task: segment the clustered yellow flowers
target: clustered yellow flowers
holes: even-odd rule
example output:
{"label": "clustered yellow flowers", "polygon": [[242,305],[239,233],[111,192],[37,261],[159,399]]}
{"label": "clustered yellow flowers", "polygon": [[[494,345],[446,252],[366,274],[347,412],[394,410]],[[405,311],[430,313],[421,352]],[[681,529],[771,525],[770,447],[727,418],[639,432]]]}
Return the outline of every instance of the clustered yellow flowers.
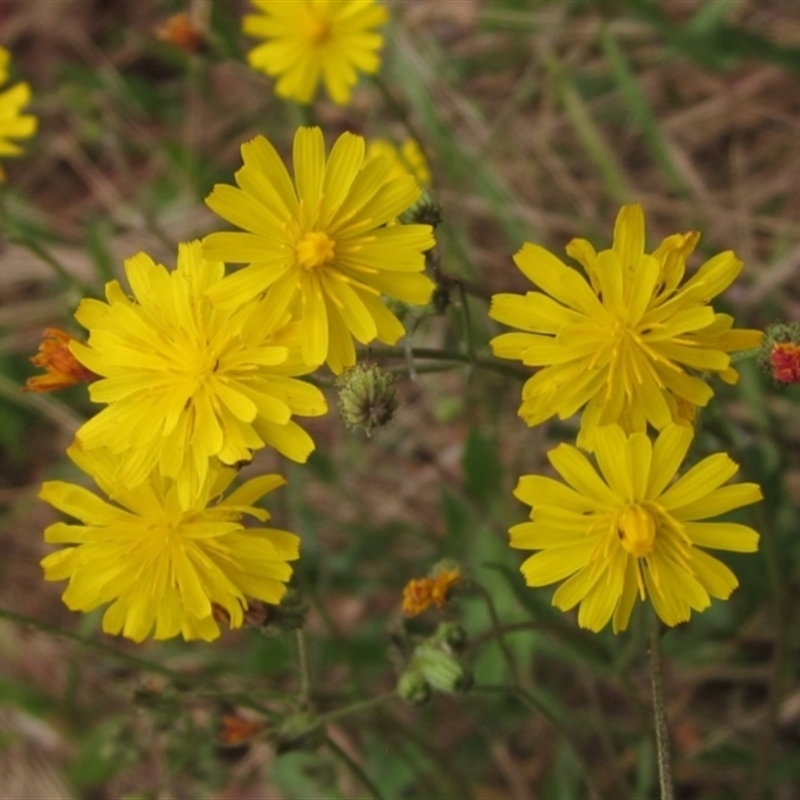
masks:
{"label": "clustered yellow flowers", "polygon": [[[723,485],[738,469],[725,453],[707,457],[672,484],[692,441],[695,409],[706,405],[714,393],[703,377],[712,373],[733,384],[739,379],[729,353],[759,347],[761,331],[734,329],[731,316],[716,312],[707,304],[734,281],[743,265],[731,251],[715,255],[685,281],[686,262],[700,236],[694,231],[667,237],[652,254],[645,251],[644,213],[639,205],[629,205],[618,213],[612,248],[598,253],[585,239],[572,240],[566,252],[583,267],[583,275],[538,245],[527,243],[514,259],[519,269],[542,291],[494,295],[489,316],[520,331],[501,334],[490,342],[495,354],[539,369],[524,385],[520,415],[528,425],[536,425],[557,414],[562,420],[583,409],[577,446],[593,453],[596,467],[578,448],[562,443],[547,455],[564,484],[544,476],[522,476],[514,495],[532,508],[531,521],[511,527],[511,547],[538,551],[521,565],[528,586],[541,586],[563,581],[552,602],[564,611],[579,605],[578,623],[597,632],[611,620],[615,633],[626,629],[636,600],[649,598],[661,621],[672,627],[710,606],[710,598],[727,599],[738,584],[731,570],[704,550],[756,551],[759,534],[741,523],[701,521],[762,499],[757,484]],[[649,437],[650,427],[659,433],[654,443]]]}
{"label": "clustered yellow flowers", "polygon": [[[249,600],[279,603],[299,553],[299,537],[278,529],[244,527],[244,517],[266,522],[270,515],[254,503],[285,481],[277,474],[253,478],[225,496],[241,465],[267,446],[296,461],[305,463],[315,444],[295,419],[325,414],[328,406],[320,389],[300,378],[327,363],[336,374],[357,362],[354,342],[396,342],[406,330],[382,301],[385,296],[426,304],[435,286],[424,274],[425,252],[434,245],[432,226],[396,222],[422,192],[415,179],[383,154],[368,156],[363,137],[342,133],[327,156],[320,128],[300,128],[295,135],[293,180],[272,144],[261,136],[241,146],[244,165],[236,174],[237,186],[216,185],[207,202],[221,217],[245,231],[218,232],[179,246],[176,269],[170,270],[142,252],[124,262],[130,295],[116,279],[105,285],[105,300],[84,299],[74,317],[89,333],[85,343],[62,332],[52,332],[33,361],[49,373],[28,383],[29,390],[47,390],[89,380],[89,399],[104,407],[78,430],[69,455],[109,499],[105,500],[79,486],[60,481],[46,482],[39,496],[83,524],[54,523],[45,532],[46,541],[67,546],[43,560],[46,580],[69,580],[63,599],[72,610],[89,611],[106,604],[102,630],[140,641],[147,637],[213,640],[220,635],[219,618],[241,627]],[[225,262],[246,264],[236,272],[227,272]]]}
{"label": "clustered yellow flowers", "polygon": [[[270,520],[257,501],[284,482],[280,475],[261,475],[228,492],[240,467],[267,446],[303,464],[315,443],[297,420],[327,413],[325,395],[302,377],[325,365],[336,375],[357,364],[356,344],[397,343],[406,329],[384,300],[425,305],[436,287],[423,270],[434,241],[431,225],[402,221],[430,183],[430,173],[418,143],[367,142],[351,132],[340,135],[328,152],[321,128],[303,126],[294,135],[291,171],[269,140],[259,135],[241,146],[242,165],[231,184],[217,184],[205,202],[232,227],[180,245],[174,270],[139,252],[124,263],[130,295],[116,279],[105,286],[105,300],[84,299],[74,316],[88,334],[85,342],[51,329],[34,362],[48,371],[26,385],[37,392],[89,381],[89,399],[104,407],[80,428],[68,454],[108,498],[63,481],[46,482],[39,496],[82,524],[54,523],[45,532],[46,541],[64,546],[43,560],[46,580],[69,581],[63,600],[72,610],[89,611],[104,605],[103,630],[141,641],[149,636],[212,640],[220,635],[219,619],[239,628],[250,600],[279,603],[299,553],[299,537],[270,527],[245,527],[243,519]],[[723,452],[705,458],[678,477],[693,438],[695,415],[713,396],[709,374],[732,384],[739,380],[730,354],[759,347],[761,331],[734,329],[734,320],[710,305],[739,275],[743,264],[730,250],[714,256],[687,278],[687,262],[700,238],[695,230],[670,236],[648,253],[643,208],[630,204],[619,211],[611,247],[598,252],[587,240],[575,239],[566,248],[580,270],[529,242],[513,258],[536,290],[494,295],[488,316],[513,328],[490,342],[495,356],[519,361],[535,370],[523,389],[519,414],[528,426],[581,413],[576,445],[560,444],[547,455],[560,480],[538,475],[522,475],[514,494],[531,508],[530,520],[511,527],[511,547],[533,551],[520,568],[531,587],[560,583],[552,602],[563,611],[578,607],[578,624],[591,630],[625,631],[637,600],[649,600],[663,622],[673,627],[733,592],[738,582],[728,567],[705,551],[756,551],[759,535],[745,524],[710,519],[762,499],[753,483],[726,485],[738,466]],[[274,78],[277,95],[309,104],[323,82],[334,103],[348,103],[359,75],[378,71],[387,9],[373,0],[250,0],[255,10],[242,21],[245,34],[265,40],[247,55],[250,65]],[[20,152],[10,140],[33,135],[36,119],[19,113],[31,94],[26,83],[0,93],[0,157]],[[406,614],[444,603],[461,572],[447,570],[409,584],[403,601]],[[798,375],[796,342],[781,342],[772,361],[788,382]],[[5,83],[8,53],[0,47],[0,84]]]}

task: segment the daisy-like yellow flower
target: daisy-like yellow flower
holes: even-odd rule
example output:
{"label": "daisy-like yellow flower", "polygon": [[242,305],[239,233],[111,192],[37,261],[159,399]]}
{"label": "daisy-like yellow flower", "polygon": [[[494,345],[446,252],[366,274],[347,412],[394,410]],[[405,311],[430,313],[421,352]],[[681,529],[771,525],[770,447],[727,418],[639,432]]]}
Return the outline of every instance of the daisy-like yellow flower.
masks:
{"label": "daisy-like yellow flower", "polygon": [[435,284],[424,274],[424,252],[435,245],[431,226],[419,224],[387,225],[417,200],[421,190],[409,174],[388,180],[391,163],[381,156],[365,161],[365,141],[360,137],[346,132],[336,141],[327,159],[320,128],[299,128],[294,140],[294,184],[273,146],[261,135],[241,147],[244,165],[235,175],[239,188],[218,184],[206,200],[210,209],[247,232],[214,232],[203,240],[205,258],[250,264],[207,291],[208,298],[221,308],[233,308],[265,292],[261,313],[267,327],[288,311],[302,324],[302,356],[311,367],[326,363],[337,374],[356,362],[353,337],[364,345],[376,339],[393,345],[405,332],[402,324],[381,300],[382,293],[407,303],[424,304],[429,301]]}
{"label": "daisy-like yellow flower", "polygon": [[179,245],[177,269],[171,272],[142,252],[125,262],[125,269],[134,297],[129,299],[116,280],[106,284],[106,302],[84,299],[74,316],[89,332],[88,343],[71,342],[70,349],[81,364],[103,378],[90,384],[90,400],[108,405],[79,429],[76,436],[86,449],[105,447],[117,454],[126,454],[119,478],[132,486],[142,482],[157,464],[163,475],[176,479],[184,503],[201,489],[211,457],[230,465],[251,459],[251,451],[270,445],[293,460],[304,462],[314,447],[311,437],[291,419],[292,415],[313,416],[324,414],[328,408],[320,390],[291,376],[309,371],[297,354],[299,332],[294,325],[274,333],[272,325],[265,326],[255,302],[225,311],[212,306],[203,294],[223,278],[224,264],[203,260],[200,242]]}
{"label": "daisy-like yellow flower", "polygon": [[710,606],[710,598],[727,599],[739,583],[729,568],[705,552],[706,548],[742,552],[756,551],[759,537],[751,527],[731,522],[705,522],[710,518],[763,499],[757,483],[722,486],[739,468],[724,452],[707,457],[672,484],[694,435],[691,426],[671,424],[661,432],[654,444],[642,433],[627,435],[615,424],[597,430],[595,455],[599,471],[578,448],[563,443],[548,453],[548,459],[565,483],[537,475],[522,476],[513,494],[532,509],[530,521],[510,528],[512,548],[542,551],[526,559],[521,569],[529,586],[543,586],[565,580],[553,596],[553,604],[564,612],[579,604],[579,626],[598,632],[613,618],[613,632],[625,631],[636,599],[649,598],[659,617],[670,627],[688,620],[692,610],[701,611]]}
{"label": "daisy-like yellow flower", "polygon": [[431,174],[428,164],[420,147],[415,139],[407,138],[399,147],[387,139],[374,139],[369,142],[366,155],[367,160],[381,156],[387,158],[391,164],[391,170],[386,179],[390,180],[410,173],[421,187],[428,187],[431,183]]}
{"label": "daisy-like yellow flower", "polygon": [[[21,114],[21,109],[31,101],[31,88],[26,82],[20,82],[0,93],[0,157],[18,156],[23,152],[21,147],[12,140],[29,138],[35,134],[38,126],[38,120],[34,115]],[[5,84],[8,79],[8,72],[11,56],[6,48],[0,47],[0,85]],[[5,174],[0,167],[0,180],[5,180]]]}
{"label": "daisy-like yellow flower", "polygon": [[62,598],[70,610],[88,612],[109,603],[102,622],[105,633],[121,634],[140,643],[152,633],[157,640],[182,635],[184,639],[214,640],[220,633],[213,608],[223,608],[232,628],[241,627],[249,597],[273,604],[279,603],[292,572],[289,562],[299,557],[299,538],[291,533],[267,527],[245,528],[240,520],[247,515],[265,524],[270,513],[253,505],[264,495],[286,482],[280,475],[264,475],[248,481],[222,499],[237,472],[215,463],[208,469],[200,494],[188,504],[182,502],[174,481],[154,471],[134,490],[117,480],[119,457],[104,449],[86,451],[75,443],[67,453],[113,502],[108,502],[84,487],[60,481],[45,482],[38,496],[53,506],[84,524],[54,523],[45,530],[45,541],[66,546],[42,560],[46,581],[70,580]]}
{"label": "daisy-like yellow flower", "polygon": [[359,73],[372,74],[378,71],[380,64],[379,53],[383,46],[383,36],[375,30],[388,19],[387,9],[372,0],[250,0],[260,13],[244,16],[243,33],[268,40],[248,53],[248,62],[252,68],[278,78],[275,90],[279,96],[305,103],[312,101],[321,79],[334,103],[342,105],[349,101]]}
{"label": "daisy-like yellow flower", "polygon": [[744,265],[730,250],[714,256],[684,283],[686,261],[700,239],[697,232],[671,235],[651,254],[645,253],[644,213],[639,205],[624,206],[617,217],[612,248],[598,253],[586,240],[574,239],[567,247],[567,253],[582,265],[589,280],[538,245],[526,243],[513,259],[520,269],[541,291],[493,296],[490,317],[526,332],[501,334],[490,342],[495,355],[542,368],[524,385],[520,415],[531,427],[556,414],[563,420],[584,407],[578,444],[592,450],[593,431],[599,425],[618,423],[628,432],[645,431],[648,421],[659,431],[672,421],[692,421],[696,406],[705,406],[714,393],[704,380],[688,371],[718,374],[725,382],[736,383],[739,375],[731,365],[730,352],[757,348],[763,333],[755,330],[732,330],[733,317],[715,312],[708,302],[729,287]]}

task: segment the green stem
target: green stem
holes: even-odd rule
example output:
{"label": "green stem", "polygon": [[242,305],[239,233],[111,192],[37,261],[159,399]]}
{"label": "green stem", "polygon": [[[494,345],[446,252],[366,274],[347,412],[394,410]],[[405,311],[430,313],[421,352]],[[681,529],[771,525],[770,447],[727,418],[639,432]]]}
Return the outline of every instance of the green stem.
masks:
{"label": "green stem", "polygon": [[[31,618],[4,608],[0,608],[0,619],[5,619],[49,635],[52,635],[102,653],[142,670],[164,676],[177,685],[189,685],[195,688],[204,686],[205,681],[196,677],[180,673],[162,665],[116,649],[101,642],[89,639],[45,622]],[[276,717],[276,712],[252,700],[247,693],[224,693],[220,692],[220,696],[268,716]],[[201,695],[208,691],[200,688]]]}
{"label": "green stem", "polygon": [[491,628],[496,634],[497,642],[500,647],[510,675],[515,686],[519,684],[519,677],[517,673],[517,668],[514,657],[505,639],[504,635],[505,631],[499,617],[496,606],[490,592],[481,584],[476,581],[472,580],[469,583],[470,587],[478,591],[484,600],[490,617],[491,624]]}
{"label": "green stem", "polygon": [[[776,538],[771,536],[763,536],[762,547],[766,560],[768,577],[771,590],[771,607],[773,624],[775,631],[775,645],[772,655],[767,703],[767,712],[763,735],[759,739],[749,797],[766,797],[770,763],[774,747],[782,695],[787,656],[788,617],[786,610],[786,596],[780,552]],[[762,515],[759,529],[768,531],[771,527],[769,521]]]}
{"label": "green stem", "polygon": [[102,643],[81,636],[58,627],[0,607],[0,618],[6,619],[44,633],[77,643],[85,647],[99,651],[142,669],[160,674],[175,680],[183,681],[185,677],[161,665],[118,650]]}
{"label": "green stem", "polygon": [[316,720],[318,724],[323,725],[336,720],[380,706],[392,699],[397,697],[396,691],[393,691],[364,700],[362,700],[317,716]]}
{"label": "green stem", "polygon": [[660,624],[657,616],[653,613],[651,624],[650,647],[650,662],[658,765],[661,800],[675,800],[668,726],[665,703],[660,640]]}
{"label": "green stem", "polygon": [[360,765],[342,748],[333,740],[329,737],[326,737],[326,743],[335,757],[349,769],[361,782],[374,800],[384,800],[384,796],[381,792],[379,788],[366,773]]}
{"label": "green stem", "polygon": [[[475,356],[457,351],[426,348],[412,348],[411,353],[416,358],[434,360],[447,360],[465,363],[520,379],[525,380],[531,377],[533,373],[527,370],[502,363],[493,359]],[[375,358],[407,358],[407,351],[402,347],[370,349],[370,355]]]}
{"label": "green stem", "polygon": [[298,659],[300,674],[300,686],[298,694],[298,703],[301,708],[306,708],[308,704],[310,695],[310,671],[308,658],[307,645],[304,632],[301,628],[296,630],[296,637],[298,653]]}

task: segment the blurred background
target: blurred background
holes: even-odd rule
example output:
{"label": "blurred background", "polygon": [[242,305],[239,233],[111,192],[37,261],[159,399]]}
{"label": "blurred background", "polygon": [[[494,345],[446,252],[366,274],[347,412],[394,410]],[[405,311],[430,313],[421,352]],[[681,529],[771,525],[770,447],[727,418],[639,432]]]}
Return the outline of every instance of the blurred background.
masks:
{"label": "blurred background", "polygon": [[[20,158],[3,160],[7,179],[0,192],[0,603],[7,613],[0,621],[0,797],[15,798],[505,798],[657,797],[643,613],[624,635],[587,634],[549,606],[550,591],[525,588],[506,531],[528,513],[510,494],[520,474],[546,470],[545,451],[576,432],[572,422],[527,429],[516,414],[521,381],[474,365],[430,372],[418,363],[413,378],[399,359],[401,405],[391,425],[370,438],[346,430],[335,411],[336,391],[323,375],[332,413],[306,423],[318,450],[304,467],[262,451],[247,471],[282,471],[290,483],[267,501],[277,526],[299,533],[304,544],[294,583],[310,607],[306,627],[313,707],[323,713],[392,691],[404,642],[447,618],[464,626],[475,689],[459,696],[438,693],[421,708],[393,700],[330,720],[325,741],[278,731],[299,680],[295,639],[240,629],[213,643],[128,643],[100,633],[100,614],[74,615],[59,600],[64,586],[42,581],[43,529],[58,517],[35,496],[43,479],[83,480],[62,454],[80,423],[94,411],[82,386],[52,396],[21,393],[44,327],[56,326],[81,335],[71,316],[81,297],[98,296],[126,258],[141,250],[172,268],[177,244],[224,226],[202,203],[215,182],[231,183],[242,142],[263,133],[288,155],[296,126],[321,124],[329,146],[344,129],[400,143],[413,134],[427,154],[445,220],[437,232],[442,273],[453,278],[447,307],[405,319],[413,346],[489,354],[487,341],[500,330],[485,314],[491,293],[529,289],[510,257],[528,240],[560,254],[575,235],[608,248],[620,204],[643,204],[651,249],[670,233],[697,228],[703,236],[690,266],[729,248],[746,262],[742,276],[716,306],[750,328],[800,317],[800,4],[789,0],[404,0],[392,3],[378,82],[363,78],[350,105],[337,108],[322,94],[310,110],[274,97],[270,79],[247,68],[240,21],[249,3],[93,0],[1,0],[0,43],[12,52],[12,82],[28,81],[40,127]],[[761,483],[766,500],[741,518],[762,533],[758,555],[723,554],[742,584],[733,597],[665,635],[665,674],[680,798],[800,797],[800,695],[798,617],[798,396],[744,361],[739,386],[715,385],[716,399],[701,416],[695,457],[725,449],[743,467],[738,479]],[[457,593],[447,608],[405,623],[400,610],[403,586],[444,558],[454,559],[482,591]],[[172,13],[210,14],[208,41],[195,53],[157,36]],[[273,713],[266,718],[243,709],[255,698]],[[507,631],[501,647],[494,612]]]}

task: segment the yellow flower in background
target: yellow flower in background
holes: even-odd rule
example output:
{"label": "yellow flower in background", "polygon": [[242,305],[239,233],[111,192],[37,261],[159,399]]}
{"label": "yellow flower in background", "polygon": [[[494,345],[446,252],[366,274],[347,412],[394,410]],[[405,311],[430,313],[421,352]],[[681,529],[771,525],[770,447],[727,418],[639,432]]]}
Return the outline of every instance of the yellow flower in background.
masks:
{"label": "yellow flower in background", "polygon": [[388,19],[386,8],[371,0],[250,0],[258,12],[243,17],[244,34],[268,40],[253,49],[247,56],[251,67],[277,78],[275,90],[279,96],[305,103],[311,102],[321,80],[335,103],[342,105],[349,101],[359,73],[374,74],[380,67],[379,51],[383,48],[384,37],[375,30]]}
{"label": "yellow flower in background", "polygon": [[203,240],[205,258],[250,264],[205,292],[215,305],[229,310],[265,293],[260,314],[266,328],[288,311],[302,326],[302,356],[311,367],[326,362],[335,374],[356,363],[354,338],[364,345],[376,340],[393,345],[405,332],[403,325],[381,300],[381,294],[409,303],[427,304],[435,285],[424,273],[424,252],[435,245],[430,225],[408,224],[386,226],[417,200],[421,190],[409,174],[388,181],[391,163],[381,156],[365,161],[365,139],[349,133],[341,134],[327,158],[320,128],[299,128],[294,140],[294,184],[273,146],[261,135],[241,146],[244,165],[235,175],[238,187],[217,184],[205,202],[214,212],[247,232],[216,232]]}
{"label": "yellow flower in background", "polygon": [[225,609],[232,628],[241,627],[249,597],[277,605],[293,572],[288,562],[299,558],[299,537],[270,527],[245,528],[240,520],[247,515],[265,524],[271,516],[265,510],[252,506],[264,495],[286,482],[280,475],[265,475],[252,479],[221,499],[237,473],[215,462],[208,470],[200,494],[189,503],[182,503],[174,481],[153,472],[134,490],[117,480],[119,457],[104,449],[87,451],[74,444],[67,454],[114,502],[108,502],[82,486],[60,481],[44,482],[39,497],[84,524],[54,523],[45,530],[46,542],[68,546],[43,558],[42,564],[47,581],[70,580],[62,598],[70,610],[88,612],[111,602],[103,617],[103,631],[122,635],[139,642],[151,635],[160,640],[182,635],[184,639],[214,640],[220,634],[212,604]]}
{"label": "yellow flower in background", "polygon": [[493,296],[490,317],[526,332],[501,334],[490,342],[495,355],[542,368],[524,385],[520,415],[531,427],[557,414],[562,420],[584,408],[578,445],[592,450],[596,427],[618,422],[626,432],[645,431],[648,423],[660,430],[673,421],[692,421],[696,406],[705,406],[714,393],[704,380],[688,371],[714,373],[730,384],[739,380],[728,353],[758,347],[763,333],[755,330],[732,330],[733,317],[716,312],[707,304],[733,282],[744,265],[730,250],[714,256],[683,283],[686,261],[700,239],[697,232],[671,235],[651,254],[646,254],[644,214],[640,205],[623,206],[616,220],[613,247],[598,253],[586,240],[573,239],[566,252],[583,266],[589,280],[538,245],[527,243],[514,258],[519,269],[543,291]]}
{"label": "yellow flower in background", "polygon": [[385,139],[379,139],[371,140],[368,145],[366,155],[367,160],[377,157],[385,157],[391,163],[391,169],[387,176],[387,180],[392,180],[409,172],[423,189],[431,185],[431,173],[424,155],[417,141],[409,138],[404,141],[400,147]]}
{"label": "yellow flower in background", "polygon": [[[21,155],[23,151],[21,147],[11,140],[29,138],[35,134],[38,126],[38,119],[32,115],[21,114],[21,110],[31,101],[31,88],[27,83],[22,82],[0,92],[0,157],[11,157]],[[8,72],[11,56],[7,49],[0,47],[0,85],[5,84],[8,79]],[[0,167],[0,181],[5,179],[5,174]]]}
{"label": "yellow flower in background", "polygon": [[510,528],[512,548],[542,551],[528,558],[520,567],[529,586],[543,586],[564,580],[553,597],[553,605],[566,612],[579,604],[579,626],[598,632],[613,618],[613,632],[626,630],[635,601],[649,598],[659,617],[671,627],[689,619],[691,612],[707,609],[711,598],[727,599],[739,583],[729,568],[705,552],[706,548],[742,552],[756,551],[759,537],[754,529],[738,523],[702,521],[763,499],[759,486],[752,483],[722,486],[739,468],[724,452],[706,458],[670,485],[686,454],[694,434],[690,426],[668,425],[653,444],[644,433],[625,434],[617,424],[597,429],[595,453],[598,471],[579,449],[563,443],[548,453],[548,459],[565,483],[539,475],[522,476],[513,494],[531,508],[531,521]]}
{"label": "yellow flower in background", "polygon": [[177,269],[171,272],[142,252],[124,263],[134,299],[129,298],[116,280],[106,284],[106,301],[82,300],[75,317],[89,332],[88,343],[71,342],[70,350],[82,364],[103,378],[90,384],[90,400],[109,405],[80,428],[76,436],[86,449],[105,447],[117,454],[126,454],[118,478],[132,487],[143,481],[157,464],[162,475],[176,479],[184,504],[202,488],[211,457],[230,465],[250,459],[252,451],[268,445],[296,461],[305,461],[315,445],[307,433],[291,419],[292,415],[313,416],[324,414],[328,408],[320,389],[290,376],[309,371],[299,357],[299,331],[295,326],[273,333],[273,328],[264,325],[258,306],[252,303],[230,310],[215,309],[203,294],[224,276],[224,264],[203,260],[200,242],[179,245]]}

